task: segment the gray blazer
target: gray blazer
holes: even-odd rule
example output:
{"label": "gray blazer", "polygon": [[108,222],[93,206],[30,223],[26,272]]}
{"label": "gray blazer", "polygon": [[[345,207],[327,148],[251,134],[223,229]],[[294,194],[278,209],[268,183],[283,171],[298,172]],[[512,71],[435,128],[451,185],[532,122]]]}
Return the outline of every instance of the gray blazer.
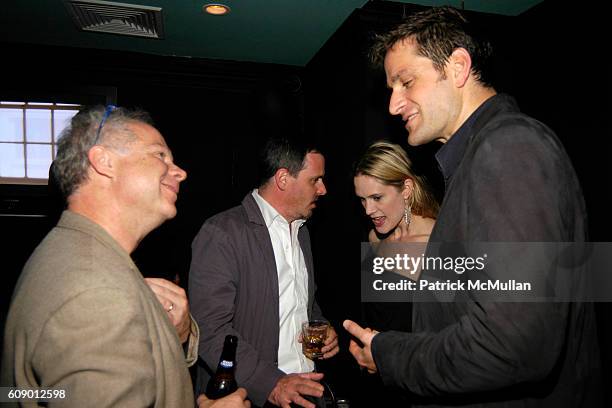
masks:
{"label": "gray blazer", "polygon": [[[210,370],[215,371],[220,356],[225,336],[231,334],[238,336],[236,379],[239,385],[247,389],[251,401],[257,405],[263,405],[279,378],[286,374],[277,367],[279,332],[279,299],[277,271],[271,239],[258,205],[249,192],[240,205],[216,215],[205,222],[192,244],[192,258],[189,276],[189,295],[192,313],[200,328],[200,356],[204,363],[200,362],[196,389],[202,392],[210,375]],[[314,298],[315,288],[312,255],[308,230],[303,225],[298,235],[309,275],[308,284],[309,297],[308,310],[309,318],[321,318],[321,312]]]}

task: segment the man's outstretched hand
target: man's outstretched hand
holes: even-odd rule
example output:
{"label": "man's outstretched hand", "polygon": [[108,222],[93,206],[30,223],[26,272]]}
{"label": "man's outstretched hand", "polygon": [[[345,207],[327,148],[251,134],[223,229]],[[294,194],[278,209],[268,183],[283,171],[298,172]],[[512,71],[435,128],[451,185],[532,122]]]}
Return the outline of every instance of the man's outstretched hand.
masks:
{"label": "man's outstretched hand", "polygon": [[356,323],[350,320],[346,320],[342,323],[344,328],[362,344],[360,345],[353,339],[350,340],[349,350],[359,365],[367,369],[369,373],[375,373],[377,369],[372,356],[371,347],[372,340],[378,332],[368,328],[362,328]]}

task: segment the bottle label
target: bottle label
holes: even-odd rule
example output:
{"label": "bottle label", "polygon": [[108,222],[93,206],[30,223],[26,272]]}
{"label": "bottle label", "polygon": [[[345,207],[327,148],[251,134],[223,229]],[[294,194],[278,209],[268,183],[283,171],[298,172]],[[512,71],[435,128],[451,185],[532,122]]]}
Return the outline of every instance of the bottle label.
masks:
{"label": "bottle label", "polygon": [[219,363],[222,367],[227,368],[232,368],[234,364],[233,363],[232,361],[223,360]]}

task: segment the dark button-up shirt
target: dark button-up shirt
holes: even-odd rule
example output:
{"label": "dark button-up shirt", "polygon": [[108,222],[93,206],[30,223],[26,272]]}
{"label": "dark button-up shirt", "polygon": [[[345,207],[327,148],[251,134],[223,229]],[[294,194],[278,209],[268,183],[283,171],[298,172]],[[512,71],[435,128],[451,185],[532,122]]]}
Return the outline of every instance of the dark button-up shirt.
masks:
{"label": "dark button-up shirt", "polygon": [[460,162],[463,157],[473,131],[473,127],[485,108],[496,100],[496,98],[491,98],[478,107],[444,145],[440,148],[436,154],[436,159],[443,176],[445,183],[446,188],[453,174],[459,165]]}

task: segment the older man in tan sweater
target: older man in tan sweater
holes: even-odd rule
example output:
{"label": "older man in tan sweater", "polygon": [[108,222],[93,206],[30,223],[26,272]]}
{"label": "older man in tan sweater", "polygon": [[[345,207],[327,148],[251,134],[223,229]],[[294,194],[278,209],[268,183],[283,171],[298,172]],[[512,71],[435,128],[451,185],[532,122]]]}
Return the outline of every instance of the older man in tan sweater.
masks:
{"label": "older man in tan sweater", "polygon": [[[129,255],[148,233],[177,214],[175,204],[180,184],[187,174],[173,162],[172,155],[161,134],[151,125],[147,114],[112,107],[87,109],[76,115],[61,137],[53,171],[69,205],[59,222],[30,257],[17,284],[6,324],[1,383],[19,390],[48,388],[59,391],[50,394],[49,404],[61,406],[132,407],[190,407],[194,405],[192,386],[187,367],[197,359],[197,329],[189,315],[185,294],[178,286],[161,279],[145,281]],[[216,402],[200,397],[200,406],[244,407],[249,405],[244,389]],[[42,399],[29,402],[15,401],[35,407]],[[186,357],[181,345],[184,341],[187,345]]]}

